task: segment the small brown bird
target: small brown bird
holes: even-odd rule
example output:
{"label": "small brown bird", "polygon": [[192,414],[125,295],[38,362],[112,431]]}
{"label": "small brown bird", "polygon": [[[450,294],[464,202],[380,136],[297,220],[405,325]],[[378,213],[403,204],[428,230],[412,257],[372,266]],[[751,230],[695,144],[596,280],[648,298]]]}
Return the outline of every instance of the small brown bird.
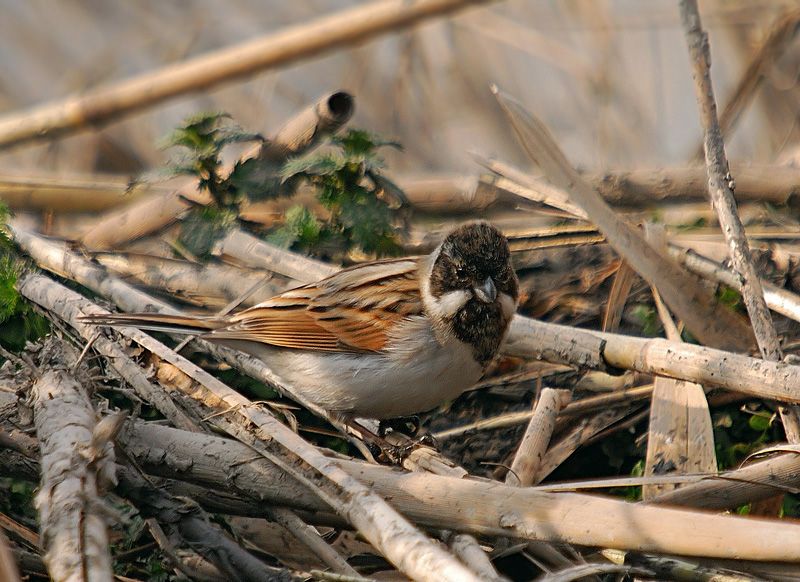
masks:
{"label": "small brown bird", "polygon": [[259,358],[303,396],[326,410],[343,416],[382,419],[406,416],[428,410],[453,398],[478,381],[502,344],[518,302],[518,281],[511,264],[507,240],[498,229],[486,222],[471,222],[454,229],[429,256],[374,261],[348,268],[317,282],[290,290],[232,316],[213,318],[151,314],[135,314],[86,317],[86,321],[102,325],[124,325],[149,330],[197,334],[207,340],[232,347]]}

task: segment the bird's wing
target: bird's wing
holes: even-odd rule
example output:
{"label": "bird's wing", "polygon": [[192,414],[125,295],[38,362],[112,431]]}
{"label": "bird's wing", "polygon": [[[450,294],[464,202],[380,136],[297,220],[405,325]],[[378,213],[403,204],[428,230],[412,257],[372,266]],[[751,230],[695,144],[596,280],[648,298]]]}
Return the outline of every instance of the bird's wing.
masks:
{"label": "bird's wing", "polygon": [[321,281],[288,291],[231,317],[230,324],[206,335],[207,339],[249,340],[280,347],[314,350],[347,352],[358,351],[379,351],[385,346],[392,328],[408,317],[421,314],[423,310],[418,279],[419,258],[405,258],[373,262],[345,269]]}

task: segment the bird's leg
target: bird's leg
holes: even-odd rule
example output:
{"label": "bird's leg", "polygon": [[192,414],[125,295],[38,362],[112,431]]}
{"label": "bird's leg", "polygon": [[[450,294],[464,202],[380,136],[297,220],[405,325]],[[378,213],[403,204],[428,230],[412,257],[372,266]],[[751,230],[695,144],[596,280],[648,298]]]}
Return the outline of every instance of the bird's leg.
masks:
{"label": "bird's leg", "polygon": [[370,430],[361,423],[353,419],[346,419],[342,421],[347,428],[359,437],[370,450],[378,460],[397,465],[401,465],[410,452],[421,444],[416,440],[410,440],[399,432],[393,432],[388,435],[379,427],[379,435]]}
{"label": "bird's leg", "polygon": [[384,438],[389,430],[399,432],[413,438],[417,435],[421,427],[421,419],[415,415],[414,416],[402,417],[391,419],[384,419],[379,422],[379,430],[378,434]]}

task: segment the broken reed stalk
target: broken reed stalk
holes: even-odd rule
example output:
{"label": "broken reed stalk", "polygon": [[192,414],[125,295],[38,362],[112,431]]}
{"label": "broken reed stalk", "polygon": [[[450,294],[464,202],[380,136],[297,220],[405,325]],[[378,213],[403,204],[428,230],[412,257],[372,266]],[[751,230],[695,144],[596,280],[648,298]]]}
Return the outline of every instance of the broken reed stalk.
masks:
{"label": "broken reed stalk", "polygon": [[506,484],[517,486],[528,486],[536,484],[534,480],[540,467],[550,441],[559,411],[569,401],[569,392],[545,387],[541,392],[528,425],[516,453],[510,469],[506,477]]}
{"label": "broken reed stalk", "polygon": [[704,132],[704,148],[708,179],[708,190],[712,204],[717,213],[721,229],[730,250],[731,262],[735,271],[741,278],[742,294],[763,359],[778,361],[783,357],[780,344],[764,299],[760,281],[753,265],[748,242],[736,209],[736,202],[733,192],[733,180],[731,176],[716,112],[716,105],[710,74],[710,51],[707,33],[703,30],[696,0],[681,0],[680,5],[681,18],[688,47],[700,116]]}
{"label": "broken reed stalk", "polygon": [[[703,387],[698,384],[656,376],[649,414],[648,435],[644,474],[648,476],[659,474],[715,473],[717,469],[712,421]],[[653,295],[657,309],[668,339],[677,342],[682,342],[681,334],[657,291],[653,288]],[[649,500],[661,492],[677,488],[677,484],[647,484],[642,487],[642,500]],[[658,245],[663,249],[665,244]]]}
{"label": "broken reed stalk", "polygon": [[307,524],[288,508],[274,507],[267,510],[269,519],[283,527],[295,537],[297,541],[305,546],[329,568],[334,572],[355,578],[362,576],[347,563],[345,559],[323,539],[315,529]]}
{"label": "broken reed stalk", "polygon": [[702,287],[699,279],[653,249],[638,230],[617,215],[585,179],[581,177],[570,163],[543,123],[534,116],[515,100],[493,87],[494,92],[523,148],[533,162],[537,163],[553,185],[563,190],[571,202],[578,205],[605,236],[609,244],[648,282],[659,289],[665,301],[676,314],[702,343],[734,351],[747,351],[750,345],[751,330],[740,317],[718,303],[712,294]]}
{"label": "broken reed stalk", "polygon": [[[728,286],[741,292],[741,278],[733,271],[724,265],[708,258],[690,249],[681,247],[677,245],[668,244],[668,252],[671,257],[693,272],[705,278],[713,280]],[[767,281],[761,280],[765,301],[770,309],[788,318],[800,322],[800,296],[792,292],[777,286]]]}
{"label": "broken reed stalk", "polygon": [[338,271],[339,267],[313,260],[301,254],[286,250],[264,242],[253,236],[239,229],[233,229],[213,247],[212,254],[224,258],[231,258],[244,266],[270,270],[303,283],[310,283],[333,274]]}
{"label": "broken reed stalk", "polygon": [[477,540],[472,536],[468,534],[458,534],[453,536],[449,541],[449,545],[454,554],[466,565],[474,572],[476,573],[483,582],[510,582],[506,577],[499,575],[486,553],[480,546]]}
{"label": "broken reed stalk", "polygon": [[115,483],[113,446],[94,435],[97,425],[95,412],[85,391],[67,371],[58,368],[55,361],[56,367],[47,371],[34,385],[34,419],[41,450],[41,484],[36,499],[45,562],[51,577],[57,582],[82,579],[111,582],[113,575],[105,517],[107,510],[103,507],[102,490]]}
{"label": "broken reed stalk", "polygon": [[216,308],[220,308],[240,297],[248,290],[259,284],[260,286],[241,303],[245,306],[250,306],[269,299],[286,287],[284,281],[269,271],[250,268],[244,269],[229,265],[211,262],[204,264],[200,264],[188,261],[134,253],[101,252],[91,254],[92,258],[110,271],[126,280],[132,280],[141,285],[165,291],[188,302]]}
{"label": "broken reed stalk", "polygon": [[[102,217],[83,235],[82,242],[90,249],[114,248],[119,243],[139,238],[172,223],[194,203],[204,205],[212,201],[207,191],[198,191],[196,178],[185,179],[175,190],[165,193],[158,193],[136,202],[121,210],[113,211]],[[265,173],[274,171],[291,156],[301,155],[313,149],[326,136],[334,133],[344,126],[351,117],[354,109],[354,98],[348,93],[340,91],[326,95],[288,120],[284,126],[264,143],[255,146],[242,156],[242,160],[253,157],[263,158],[265,174],[261,178],[264,182],[275,179]],[[234,167],[230,163],[223,171],[230,172]]]}
{"label": "broken reed stalk", "polygon": [[175,497],[162,489],[154,486],[145,478],[130,467],[123,467],[118,471],[120,479],[118,492],[135,505],[141,514],[154,516],[158,523],[172,532],[189,548],[210,562],[229,580],[243,580],[263,582],[292,582],[293,578],[287,570],[270,567],[245,550],[228,536],[218,525],[213,524],[204,510],[194,500]]}
{"label": "broken reed stalk", "polygon": [[95,127],[182,94],[196,91],[272,68],[283,66],[324,53],[336,48],[353,45],[386,32],[403,29],[430,18],[447,14],[486,0],[383,0],[359,5],[308,22],[286,27],[268,35],[202,55],[127,79],[23,111],[0,117],[0,149],[40,139],[51,139],[56,136],[69,134],[86,127]]}
{"label": "broken reed stalk", "polygon": [[131,201],[143,194],[165,189],[162,185],[136,185],[129,189],[129,180],[121,176],[98,175],[74,176],[53,175],[20,176],[4,175],[0,178],[0,198],[11,210],[50,210],[56,212],[88,212],[104,210]]}
{"label": "broken reed stalk", "polygon": [[[681,0],[680,5],[681,20],[688,47],[697,101],[704,134],[703,144],[708,175],[708,191],[728,247],[733,270],[741,278],[741,293],[762,358],[773,361],[782,361],[783,354],[771,315],[765,301],[760,279],[753,263],[744,228],[736,208],[736,202],[733,191],[734,183],[730,173],[721,130],[719,124],[710,69],[710,50],[708,36],[702,26],[697,0]],[[800,442],[800,409],[790,406],[779,409],[787,439],[794,444]]]}
{"label": "broken reed stalk", "polygon": [[[443,580],[465,581],[476,580],[473,574],[446,552],[434,544],[367,487],[342,470],[339,463],[325,456],[261,408],[159,342],[144,334],[137,334],[137,343],[155,355],[171,364],[194,382],[175,383],[177,388],[186,390],[188,395],[223,415],[218,418],[221,428],[247,445],[251,458],[254,451],[279,466],[282,470],[310,488],[341,516],[346,518],[371,544],[402,571],[415,579],[432,581]],[[40,275],[29,275],[20,279],[19,290],[24,296],[48,310],[57,311],[61,305],[86,301],[83,297]],[[129,328],[120,328],[120,333],[131,336]]]}
{"label": "broken reed stalk", "polygon": [[[780,521],[758,520],[679,510],[649,513],[640,512],[649,507],[612,499],[572,493],[545,493],[532,488],[512,487],[489,481],[449,477],[420,472],[407,473],[388,467],[342,459],[337,462],[343,469],[387,499],[405,515],[421,526],[465,532],[474,535],[509,537],[621,548],[631,546],[657,548],[644,551],[707,556],[747,551],[737,557],[760,555],[762,560],[771,559],[763,552],[797,558],[793,540],[800,539],[800,528]],[[237,492],[265,503],[314,511],[327,511],[319,498],[299,486],[287,483],[281,470],[266,459],[254,459],[252,450],[240,443],[215,436],[199,435],[167,427],[138,422],[130,424],[121,438],[129,452],[144,470],[153,475],[180,479],[214,488],[225,489],[235,466]],[[166,450],[180,450],[185,462],[179,467],[163,462]],[[759,539],[760,531],[767,532],[772,523],[776,528],[769,539]],[[248,507],[251,516],[264,509]],[[783,531],[790,533],[790,538],[782,538]]]}

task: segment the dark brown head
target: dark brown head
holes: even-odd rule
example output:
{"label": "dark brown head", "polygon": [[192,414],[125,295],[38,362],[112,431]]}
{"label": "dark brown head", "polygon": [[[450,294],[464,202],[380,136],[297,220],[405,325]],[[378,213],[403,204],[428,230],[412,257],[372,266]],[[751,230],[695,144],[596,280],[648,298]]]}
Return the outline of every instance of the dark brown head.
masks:
{"label": "dark brown head", "polygon": [[486,365],[496,354],[517,306],[518,294],[518,281],[510,260],[510,252],[506,238],[498,229],[486,222],[473,222],[461,226],[449,233],[432,257],[430,276],[425,292],[426,309],[431,317],[440,325],[444,324],[460,340],[471,345],[477,360]]}

